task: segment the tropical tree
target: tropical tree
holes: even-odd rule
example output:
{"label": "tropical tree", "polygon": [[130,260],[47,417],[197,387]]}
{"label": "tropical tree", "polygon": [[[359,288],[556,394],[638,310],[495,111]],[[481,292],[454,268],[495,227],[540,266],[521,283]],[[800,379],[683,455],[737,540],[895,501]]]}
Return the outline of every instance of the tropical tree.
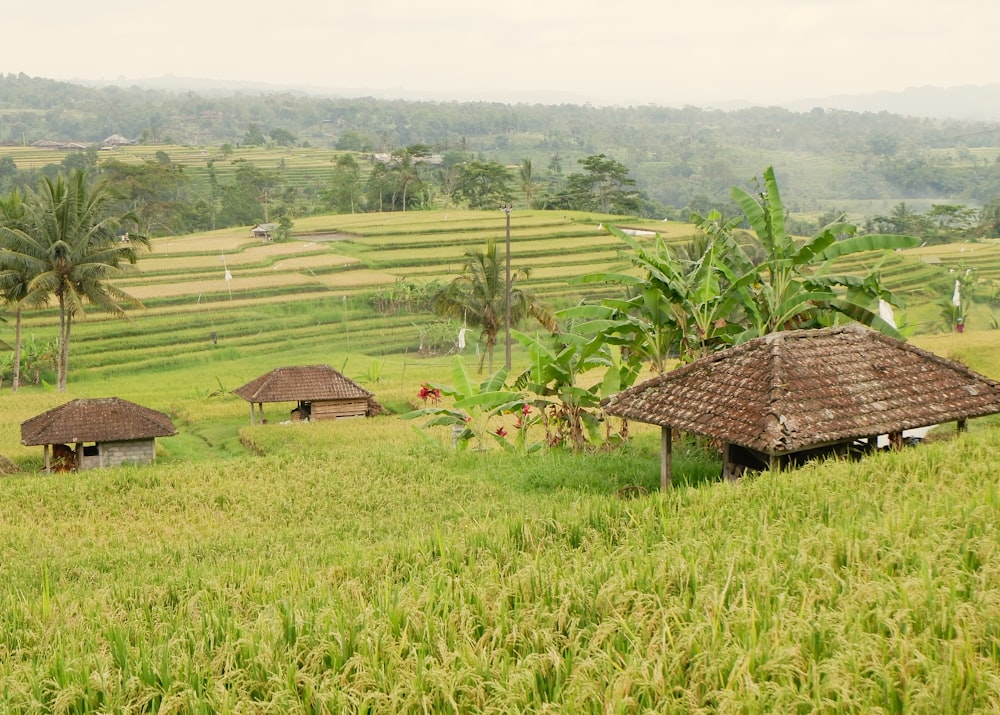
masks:
{"label": "tropical tree", "polygon": [[15,190],[5,197],[0,197],[0,292],[5,303],[14,310],[15,333],[11,371],[12,375],[12,390],[17,391],[20,384],[22,341],[22,314],[31,276],[18,268],[14,262],[8,260],[10,252],[7,246],[7,231],[25,229],[25,207],[23,195]]}
{"label": "tropical tree", "polygon": [[408,203],[413,199],[409,194],[413,188],[417,188],[422,184],[416,161],[419,156],[414,154],[408,149],[403,149],[392,153],[393,164],[391,168],[393,179],[392,184],[393,188],[391,202],[394,210],[397,205],[397,196],[400,200],[401,210],[406,212]]}
{"label": "tropical tree", "polygon": [[513,196],[509,186],[511,175],[505,166],[496,162],[475,160],[459,165],[459,177],[452,195],[453,200],[466,202],[470,208],[477,209],[495,208],[502,202],[509,202]]}
{"label": "tropical tree", "polygon": [[356,213],[363,186],[360,167],[352,154],[345,154],[338,155],[328,188],[322,193],[322,198],[326,206],[338,213]]}
{"label": "tropical tree", "polygon": [[538,189],[539,183],[534,179],[532,161],[530,158],[523,158],[518,167],[518,178],[521,190],[529,207],[533,206],[534,199]]}
{"label": "tropical tree", "polygon": [[562,190],[552,197],[550,203],[553,208],[559,208],[597,211],[602,213],[629,214],[639,211],[642,206],[642,198],[634,188],[636,181],[629,177],[629,169],[623,164],[603,154],[598,154],[579,159],[583,172],[569,174]]}
{"label": "tropical tree", "polygon": [[[863,252],[876,252],[915,246],[919,240],[905,235],[857,235],[854,225],[833,222],[802,243],[786,231],[784,210],[772,168],[764,171],[762,190],[756,195],[737,187],[731,194],[744,213],[742,219],[726,221],[716,212],[691,217],[705,235],[697,250],[674,248],[658,238],[648,246],[612,227],[608,228],[633,250],[627,257],[640,271],[638,275],[604,273],[583,277],[582,282],[617,283],[626,289],[626,297],[576,309],[575,318],[588,318],[599,339],[623,346],[649,360],[658,371],[664,369],[666,355],[675,348],[682,359],[692,360],[710,351],[779,330],[823,326],[842,315],[899,338],[899,332],[879,316],[878,299],[898,305],[900,301],[881,285],[877,263],[862,275],[833,273],[838,258]],[[737,228],[744,220],[751,226],[752,234]]]}
{"label": "tropical tree", "polygon": [[[471,326],[479,328],[486,348],[480,360],[479,371],[482,372],[484,361],[488,364],[489,373],[493,373],[493,355],[497,334],[505,326],[506,314],[506,268],[504,260],[498,256],[496,242],[490,239],[484,250],[467,249],[465,253],[465,264],[461,273],[436,294],[432,300],[432,306],[439,315],[460,319]],[[514,286],[518,282],[525,280],[530,274],[530,270],[526,268],[511,271],[510,309],[511,323],[516,324],[529,315],[550,330],[556,330],[555,317],[530,293]]]}
{"label": "tropical tree", "polygon": [[84,314],[84,305],[88,303],[118,315],[124,315],[123,303],[139,305],[139,301],[109,282],[136,263],[140,250],[148,248],[148,239],[122,232],[135,223],[131,213],[118,214],[113,211],[116,196],[105,179],[98,179],[92,182],[86,171],[75,170],[66,175],[60,174],[53,178],[43,177],[36,192],[25,200],[24,227],[3,229],[5,252],[4,263],[7,268],[29,277],[23,301],[28,304],[44,302],[54,295],[59,309],[58,390],[65,391],[67,381],[71,330],[74,319]]}
{"label": "tropical tree", "polygon": [[[895,234],[857,235],[856,227],[846,223],[831,223],[801,244],[785,230],[785,214],[773,168],[768,166],[763,175],[763,187],[755,194],[735,186],[731,195],[741,208],[765,257],[762,262],[745,267],[750,261],[730,230],[723,229],[719,239],[729,244],[732,255],[729,262],[737,276],[733,287],[738,290],[745,320],[744,330],[736,334],[736,343],[782,329],[817,327],[839,314],[895,337],[902,337],[895,328],[881,319],[878,309],[879,298],[896,305],[900,302],[881,284],[877,266],[863,275],[831,273],[839,258],[864,252],[885,251],[918,246],[919,240],[915,237]],[[695,216],[695,223],[704,228],[707,221]]]}

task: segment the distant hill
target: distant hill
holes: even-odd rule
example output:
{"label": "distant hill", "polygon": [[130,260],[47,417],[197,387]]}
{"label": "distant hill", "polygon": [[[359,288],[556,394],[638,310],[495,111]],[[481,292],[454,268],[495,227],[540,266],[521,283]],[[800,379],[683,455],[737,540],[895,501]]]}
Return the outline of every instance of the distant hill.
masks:
{"label": "distant hill", "polygon": [[[458,90],[447,92],[414,90],[401,87],[372,88],[368,87],[324,87],[300,84],[284,84],[164,75],[157,77],[130,79],[104,79],[98,80],[76,79],[70,80],[75,84],[93,88],[114,87],[125,89],[133,87],[172,92],[198,92],[210,95],[253,94],[271,94],[288,93],[318,97],[353,98],[369,98],[429,102],[483,102],[482,92],[474,93]],[[489,101],[513,104],[537,104],[548,105],[571,104],[585,105],[591,101],[588,97],[563,91],[510,90],[506,91],[493,91]]]}
{"label": "distant hill", "polygon": [[[648,201],[649,215],[686,219],[692,211],[734,213],[730,188],[747,183],[766,166],[774,166],[783,186],[787,206],[792,213],[822,215],[833,209],[857,218],[886,214],[899,202],[920,212],[935,204],[983,206],[1000,198],[1000,84],[977,87],[935,88],[800,100],[788,106],[668,107],[655,105],[613,106],[525,101],[518,103],[382,99],[367,91],[164,77],[139,84],[125,79],[96,86],[0,73],[0,144],[10,151],[7,182],[34,183],[29,171],[88,161],[84,156],[63,157],[43,147],[69,142],[97,146],[114,133],[129,138],[152,161],[157,152],[178,157],[192,147],[199,151],[187,174],[198,191],[207,190],[209,170],[221,172],[231,163],[212,149],[266,146],[279,153],[255,168],[276,172],[302,193],[296,200],[312,211],[333,168],[329,152],[355,152],[365,162],[375,155],[418,144],[426,145],[452,165],[477,157],[519,168],[526,159],[533,163],[532,181],[545,193],[565,184],[586,157],[602,154],[624,164]],[[308,160],[315,177],[303,183],[296,178],[292,150],[317,154]],[[443,197],[448,172],[428,171],[426,177]],[[92,160],[104,162],[114,158],[109,150]],[[187,204],[210,199],[197,191]]]}
{"label": "distant hill", "polygon": [[[864,94],[847,94],[807,98],[781,103],[775,105],[797,112],[808,112],[815,108],[876,113],[885,112],[902,116],[972,120],[1000,121],[1000,82],[986,85],[972,85],[949,87],[913,87],[900,91],[886,91]],[[294,84],[277,84],[165,75],[141,79],[73,80],[75,84],[92,87],[116,86],[122,88],[134,87],[175,92],[192,91],[213,94],[257,94],[282,93],[345,98],[370,97],[380,99],[419,101],[482,101],[482,97],[465,96],[460,90],[443,97],[440,92],[423,92],[402,88],[328,87]],[[569,104],[602,104],[584,96],[558,91],[511,91],[492,97],[490,101],[515,104],[521,103],[550,105]],[[754,107],[762,104],[743,100],[710,103],[713,108],[732,111]]]}
{"label": "distant hill", "polygon": [[779,105],[794,111],[809,111],[816,107],[861,112],[886,112],[903,116],[976,120],[1000,121],[1000,83],[976,86],[938,87],[929,86],[908,88],[902,91],[894,92],[885,91],[871,94],[843,95],[805,99]]}

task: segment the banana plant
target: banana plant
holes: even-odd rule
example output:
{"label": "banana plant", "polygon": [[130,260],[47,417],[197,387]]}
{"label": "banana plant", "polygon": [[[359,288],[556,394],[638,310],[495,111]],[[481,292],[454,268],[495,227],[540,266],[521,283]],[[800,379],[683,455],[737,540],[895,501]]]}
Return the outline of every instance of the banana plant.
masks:
{"label": "banana plant", "polygon": [[[743,330],[735,336],[735,343],[778,330],[818,326],[832,314],[840,314],[894,337],[902,338],[898,331],[879,316],[877,307],[879,297],[897,306],[900,301],[882,286],[876,268],[861,276],[830,273],[837,259],[863,252],[887,251],[918,246],[919,241],[916,237],[884,234],[858,235],[855,225],[841,222],[830,223],[802,244],[785,231],[785,211],[772,166],[763,172],[763,188],[755,195],[740,187],[733,187],[732,197],[740,207],[764,253],[764,260],[737,275],[731,287],[740,298],[742,310],[747,319]],[[734,240],[729,245],[740,254],[730,260],[733,266],[746,265],[746,255]],[[708,220],[695,216],[695,223],[704,227]]]}
{"label": "banana plant", "polygon": [[[514,383],[515,388],[535,393],[532,403],[544,416],[549,444],[554,445],[568,442],[576,451],[614,439],[600,405],[601,400],[616,393],[634,382],[639,366],[637,361],[625,359],[621,348],[595,337],[568,329],[556,335],[534,336],[514,331],[513,336],[527,349],[531,366],[521,374]],[[594,370],[604,370],[597,380],[583,381],[580,376]],[[573,311],[564,311],[559,314],[564,317]]]}
{"label": "banana plant", "polygon": [[452,426],[457,448],[467,448],[473,441],[477,450],[485,449],[489,436],[502,439],[502,433],[489,428],[493,418],[502,414],[521,411],[526,403],[526,397],[521,393],[507,389],[505,384],[508,372],[504,366],[481,382],[474,382],[470,377],[461,358],[456,356],[452,370],[452,385],[431,383],[424,383],[422,390],[436,390],[438,394],[453,399],[450,405],[436,403],[402,415],[402,419],[414,419],[422,417],[432,417],[423,427],[443,425]]}

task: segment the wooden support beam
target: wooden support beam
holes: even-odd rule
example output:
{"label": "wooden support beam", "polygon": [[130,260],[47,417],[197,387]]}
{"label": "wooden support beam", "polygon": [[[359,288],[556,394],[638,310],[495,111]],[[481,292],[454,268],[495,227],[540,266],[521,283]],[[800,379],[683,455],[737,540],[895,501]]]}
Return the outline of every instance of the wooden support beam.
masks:
{"label": "wooden support beam", "polygon": [[670,488],[672,481],[672,429],[665,426],[661,428],[661,481],[660,488],[664,491]]}

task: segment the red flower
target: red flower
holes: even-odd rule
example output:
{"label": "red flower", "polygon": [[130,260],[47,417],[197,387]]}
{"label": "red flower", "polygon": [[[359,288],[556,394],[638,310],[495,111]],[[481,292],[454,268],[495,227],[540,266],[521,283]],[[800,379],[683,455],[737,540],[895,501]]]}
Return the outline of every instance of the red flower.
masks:
{"label": "red flower", "polygon": [[424,383],[421,388],[418,394],[421,399],[426,403],[429,398],[435,404],[440,400],[441,394],[439,388],[432,388],[428,383]]}
{"label": "red flower", "polygon": [[507,437],[507,432],[506,430],[502,425],[495,430],[495,434],[501,437]]}
{"label": "red flower", "polygon": [[527,404],[524,404],[521,412],[523,416],[528,416],[531,412],[531,405]]}

